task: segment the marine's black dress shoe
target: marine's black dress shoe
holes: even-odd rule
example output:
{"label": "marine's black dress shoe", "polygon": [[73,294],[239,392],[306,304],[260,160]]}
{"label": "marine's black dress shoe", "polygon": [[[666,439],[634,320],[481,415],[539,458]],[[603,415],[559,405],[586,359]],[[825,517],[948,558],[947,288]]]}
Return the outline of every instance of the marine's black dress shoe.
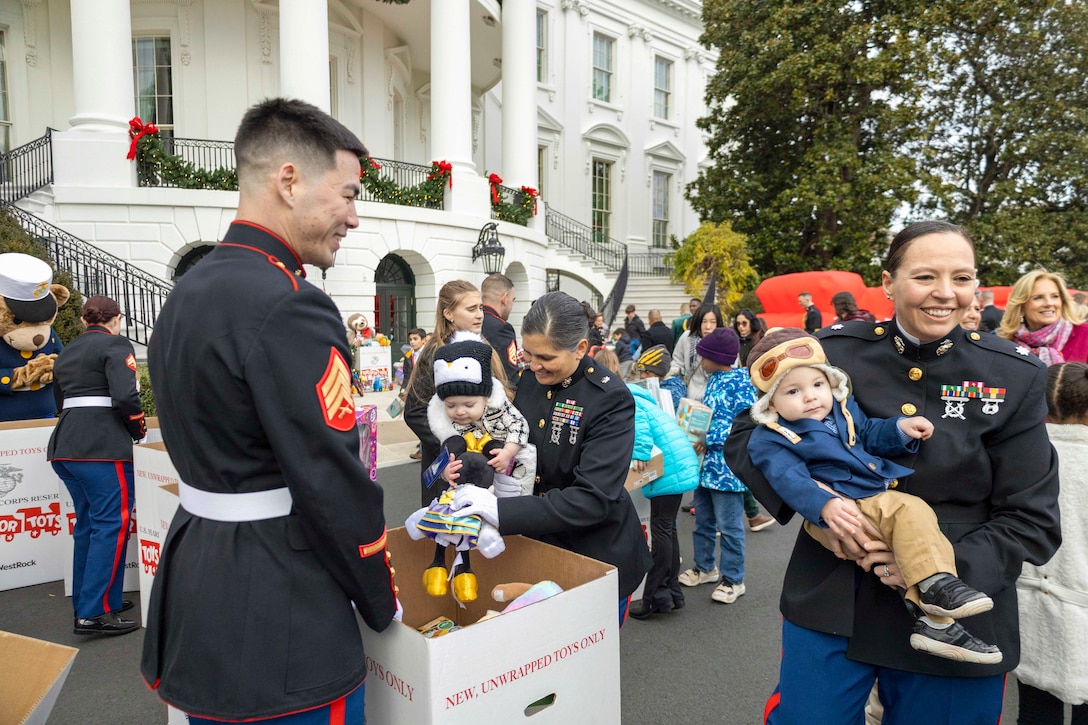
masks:
{"label": "marine's black dress shoe", "polygon": [[674,608],[671,604],[667,605],[660,605],[644,598],[631,605],[629,609],[629,615],[635,619],[644,620],[657,613],[665,613],[670,611]]}
{"label": "marine's black dress shoe", "polygon": [[91,618],[76,618],[74,626],[74,634],[81,635],[116,635],[125,634],[139,629],[139,623],[133,620],[124,619],[114,612],[108,612],[97,617]]}
{"label": "marine's black dress shoe", "polygon": [[[116,612],[118,613],[128,611],[134,607],[134,601],[127,599],[123,599],[120,608]],[[78,621],[78,616],[73,614],[74,622]]]}

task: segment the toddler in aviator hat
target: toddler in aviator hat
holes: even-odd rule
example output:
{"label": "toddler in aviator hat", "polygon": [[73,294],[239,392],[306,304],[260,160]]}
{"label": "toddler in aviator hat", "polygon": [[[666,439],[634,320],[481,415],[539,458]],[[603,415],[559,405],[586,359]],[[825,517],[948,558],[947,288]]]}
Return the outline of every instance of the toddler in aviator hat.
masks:
{"label": "toddler in aviator hat", "polygon": [[[798,328],[777,328],[768,332],[749,354],[751,382],[762,393],[749,414],[760,426],[752,432],[747,451],[782,500],[806,519],[805,531],[830,550],[826,529],[840,537],[860,530],[866,522],[881,533],[895,556],[894,564],[907,587],[908,609],[917,615],[909,642],[914,649],[950,659],[981,664],[996,664],[1003,658],[999,649],[974,637],[954,620],[991,610],[992,599],[968,586],[956,576],[954,552],[929,506],[920,498],[889,489],[898,486],[898,480],[914,471],[879,457],[909,454],[933,433],[933,424],[923,417],[867,418],[849,394],[849,379],[843,370],[829,365],[818,339]],[[886,563],[872,569],[882,579],[893,575]]]}

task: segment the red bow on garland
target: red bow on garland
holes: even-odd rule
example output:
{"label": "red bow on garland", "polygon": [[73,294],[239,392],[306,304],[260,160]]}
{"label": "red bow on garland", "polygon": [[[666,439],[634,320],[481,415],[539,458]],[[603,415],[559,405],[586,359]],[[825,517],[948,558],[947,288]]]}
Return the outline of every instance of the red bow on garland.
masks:
{"label": "red bow on garland", "polygon": [[[452,190],[452,166],[448,161],[442,160],[444,161],[432,161],[432,167],[437,167],[437,175],[440,177],[444,176],[448,176],[449,180],[449,186]],[[428,177],[428,179],[432,179],[436,177],[436,173],[431,173]]]}
{"label": "red bow on garland", "polygon": [[133,161],[136,157],[138,141],[145,135],[157,134],[159,131],[153,123],[144,124],[140,118],[137,116],[129,121],[130,126],[129,133],[131,140],[130,148],[126,158]]}
{"label": "red bow on garland", "polygon": [[540,193],[534,188],[522,185],[521,191],[529,197],[533,199],[533,215],[535,216],[537,213],[537,199]]}
{"label": "red bow on garland", "polygon": [[498,174],[493,173],[489,175],[488,180],[490,184],[492,203],[497,205],[500,201],[500,197],[498,191],[498,186],[504,181]]}

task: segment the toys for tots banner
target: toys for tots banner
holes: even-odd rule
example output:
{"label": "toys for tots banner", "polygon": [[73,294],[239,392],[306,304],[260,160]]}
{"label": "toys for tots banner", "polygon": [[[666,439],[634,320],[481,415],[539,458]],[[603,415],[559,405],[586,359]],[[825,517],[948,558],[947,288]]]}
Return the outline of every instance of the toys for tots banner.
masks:
{"label": "toys for tots banner", "polygon": [[64,549],[61,536],[63,523],[59,489],[61,483],[46,460],[46,447],[54,425],[50,424],[21,428],[6,427],[0,430],[0,591],[55,581],[62,577]]}

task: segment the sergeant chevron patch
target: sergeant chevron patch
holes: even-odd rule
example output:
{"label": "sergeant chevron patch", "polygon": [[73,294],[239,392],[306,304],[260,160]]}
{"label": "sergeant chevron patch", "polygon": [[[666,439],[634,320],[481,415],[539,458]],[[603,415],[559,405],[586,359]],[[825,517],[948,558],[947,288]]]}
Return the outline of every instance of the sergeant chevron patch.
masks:
{"label": "sergeant chevron patch", "polygon": [[344,359],[335,348],[330,348],[330,355],[326,371],[315,387],[320,405],[324,413],[326,425],[341,432],[351,430],[356,424],[354,409],[354,400],[351,393],[351,379],[348,367]]}

